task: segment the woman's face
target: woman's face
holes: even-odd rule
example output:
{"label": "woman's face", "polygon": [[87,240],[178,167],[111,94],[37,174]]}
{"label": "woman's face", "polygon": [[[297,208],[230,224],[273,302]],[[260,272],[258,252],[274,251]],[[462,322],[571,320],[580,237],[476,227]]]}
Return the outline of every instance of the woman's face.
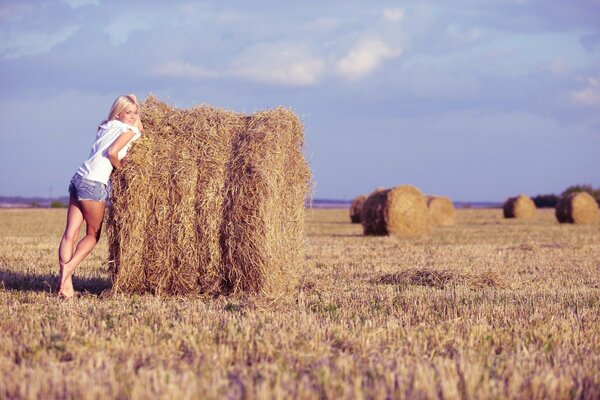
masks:
{"label": "woman's face", "polygon": [[124,123],[129,125],[134,126],[138,118],[138,109],[136,105],[131,105],[127,106],[125,110],[124,110],[116,116],[116,119]]}

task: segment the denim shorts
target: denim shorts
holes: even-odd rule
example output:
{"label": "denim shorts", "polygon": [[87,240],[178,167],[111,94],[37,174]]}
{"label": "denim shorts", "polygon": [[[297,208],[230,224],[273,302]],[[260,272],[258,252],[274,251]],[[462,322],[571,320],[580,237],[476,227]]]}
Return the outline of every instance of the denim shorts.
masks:
{"label": "denim shorts", "polygon": [[81,201],[86,200],[100,201],[105,202],[108,196],[107,185],[100,182],[93,181],[85,178],[78,174],[75,174],[72,179],[69,186],[69,194]]}

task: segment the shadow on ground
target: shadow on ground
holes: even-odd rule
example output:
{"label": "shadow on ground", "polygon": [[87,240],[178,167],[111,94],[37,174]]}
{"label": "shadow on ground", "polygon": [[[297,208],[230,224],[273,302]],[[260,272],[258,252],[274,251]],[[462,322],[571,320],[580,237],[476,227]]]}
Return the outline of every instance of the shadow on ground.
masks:
{"label": "shadow on ground", "polygon": [[[52,292],[56,284],[57,275],[28,273],[17,272],[5,269],[0,269],[0,288],[7,290],[22,291],[45,292]],[[90,294],[99,295],[104,291],[111,288],[111,283],[109,279],[103,278],[98,278],[78,277],[76,274],[73,279],[73,283],[76,291]]]}

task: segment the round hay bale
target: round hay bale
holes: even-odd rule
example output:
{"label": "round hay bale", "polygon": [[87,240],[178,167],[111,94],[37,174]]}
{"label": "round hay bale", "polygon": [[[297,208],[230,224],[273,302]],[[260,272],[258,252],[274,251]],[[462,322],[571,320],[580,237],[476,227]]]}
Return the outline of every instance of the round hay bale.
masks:
{"label": "round hay bale", "polygon": [[358,195],[352,202],[350,208],[350,218],[352,223],[360,223],[361,221],[361,213],[362,207],[367,198],[367,196],[363,195]]}
{"label": "round hay bale", "polygon": [[374,192],[367,199],[363,205],[361,216],[361,223],[363,227],[363,233],[366,235],[384,235],[407,236],[415,236],[427,233],[429,230],[429,221],[427,204],[425,198],[420,190],[410,185],[404,185],[395,188]]}
{"label": "round hay bale", "polygon": [[528,219],[535,218],[536,208],[535,204],[531,198],[525,195],[521,194],[521,195],[507,199],[503,206],[504,218]]}
{"label": "round hay bale", "polygon": [[430,225],[447,226],[454,225],[456,220],[456,210],[450,198],[442,196],[427,196],[427,206],[428,206]]}
{"label": "round hay bale", "polygon": [[581,192],[577,193],[571,193],[562,197],[557,204],[555,214],[557,219],[560,223],[591,224],[597,223],[600,219],[600,213],[598,204],[594,198],[587,192]]}

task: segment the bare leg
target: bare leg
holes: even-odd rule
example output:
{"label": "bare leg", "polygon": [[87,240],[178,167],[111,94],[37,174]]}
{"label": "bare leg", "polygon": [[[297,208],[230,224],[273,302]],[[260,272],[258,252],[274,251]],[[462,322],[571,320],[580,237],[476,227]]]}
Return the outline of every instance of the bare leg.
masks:
{"label": "bare leg", "polygon": [[59,294],[64,297],[72,297],[74,294],[72,283],[72,276],[76,268],[91,251],[99,240],[103,221],[105,206],[105,202],[87,200],[78,202],[79,208],[86,223],[86,236],[78,243],[76,248],[69,260],[62,263],[62,269]]}
{"label": "bare leg", "polygon": [[79,201],[71,195],[68,208],[66,228],[60,243],[58,255],[59,259],[59,277],[57,285],[57,292],[59,293],[67,291],[68,292],[74,293],[72,285],[69,287],[64,287],[62,280],[64,265],[67,262],[71,259],[74,252],[75,244],[79,236],[80,229],[84,219]]}

